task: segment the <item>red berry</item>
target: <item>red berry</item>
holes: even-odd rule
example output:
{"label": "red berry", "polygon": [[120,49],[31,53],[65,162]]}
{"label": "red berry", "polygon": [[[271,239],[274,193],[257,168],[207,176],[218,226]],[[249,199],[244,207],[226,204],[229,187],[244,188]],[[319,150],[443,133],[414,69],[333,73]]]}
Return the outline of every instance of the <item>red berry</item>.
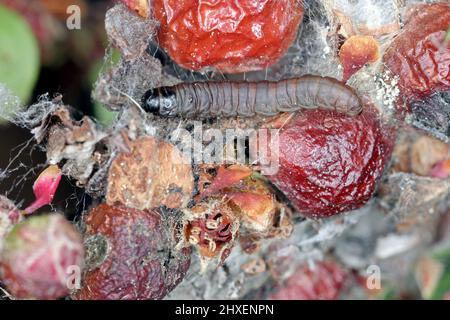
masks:
{"label": "red berry", "polygon": [[384,167],[390,156],[393,142],[387,140],[375,112],[367,110],[357,117],[350,117],[334,112],[319,110],[310,110],[297,115],[280,130],[279,143],[279,150],[280,164],[278,172],[269,178],[287,197],[302,215],[315,218],[330,216],[345,211],[356,209],[365,204],[372,196],[377,181],[383,172]]}
{"label": "red berry", "polygon": [[162,221],[161,217],[157,212],[132,209],[122,206],[110,206],[106,204],[101,204],[90,211],[85,220],[86,226],[86,243],[93,243],[87,249],[87,266],[88,270],[84,276],[83,286],[75,296],[76,299],[139,299],[161,299],[177,285],[182,280],[190,265],[190,249],[175,250],[174,231]]}
{"label": "red berry", "polygon": [[413,11],[409,20],[402,31],[393,42],[384,57],[385,66],[396,75],[400,76],[399,83],[399,88],[402,94],[406,98],[420,98],[431,93],[436,91],[447,90],[450,88],[450,43],[445,43],[444,39],[449,26],[450,16],[450,4],[446,3],[434,3],[436,4],[423,5],[417,6]]}
{"label": "red berry", "polygon": [[67,295],[73,287],[71,276],[81,275],[81,269],[83,265],[83,246],[81,237],[77,230],[61,214],[51,214],[53,215],[34,216],[16,225],[5,239],[4,245],[0,260],[2,281],[13,296],[17,298],[56,299]]}
{"label": "red berry", "polygon": [[209,66],[214,67],[224,72],[233,73],[262,69],[274,63],[285,53],[297,34],[297,30],[303,15],[303,7],[300,1],[294,0],[246,0],[230,1],[226,0],[210,1],[186,0],[153,0],[155,18],[161,23],[158,35],[159,43],[177,63],[186,68],[196,70]]}
{"label": "red berry", "polygon": [[332,261],[331,261],[317,263],[313,269],[306,265],[300,266],[293,275],[286,280],[285,284],[281,287],[273,294],[268,298],[275,300],[333,300],[337,299],[349,275],[338,265]]}

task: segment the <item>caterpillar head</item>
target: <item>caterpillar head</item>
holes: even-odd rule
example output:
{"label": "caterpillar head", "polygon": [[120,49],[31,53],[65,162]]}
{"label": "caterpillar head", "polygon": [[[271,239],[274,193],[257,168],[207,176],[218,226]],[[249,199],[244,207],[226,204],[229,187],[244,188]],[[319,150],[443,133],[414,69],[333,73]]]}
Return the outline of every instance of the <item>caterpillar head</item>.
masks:
{"label": "caterpillar head", "polygon": [[160,87],[158,88],[153,88],[149,90],[144,94],[143,101],[143,107],[146,112],[152,113],[156,115],[166,116],[175,116],[176,114],[177,101],[176,100],[175,92],[172,88],[168,87]]}

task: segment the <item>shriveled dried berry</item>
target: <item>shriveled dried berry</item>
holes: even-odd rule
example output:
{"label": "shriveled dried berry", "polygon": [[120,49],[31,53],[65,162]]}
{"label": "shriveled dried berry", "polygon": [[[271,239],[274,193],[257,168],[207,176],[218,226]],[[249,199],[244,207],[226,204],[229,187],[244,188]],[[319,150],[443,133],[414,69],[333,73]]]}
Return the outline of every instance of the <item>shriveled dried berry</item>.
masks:
{"label": "shriveled dried berry", "polygon": [[74,298],[91,300],[104,299],[114,300],[119,299],[161,299],[181,282],[190,265],[190,249],[175,250],[176,241],[176,234],[161,217],[157,212],[137,210],[121,206],[110,206],[106,204],[101,204],[90,211],[85,220],[86,226],[85,243],[90,242],[87,252],[91,265],[87,265],[88,270],[85,274],[82,288],[75,294]]}
{"label": "shriveled dried berry", "polygon": [[83,246],[81,236],[75,228],[62,215],[56,214],[31,217],[15,226],[6,237],[0,259],[1,273],[1,278],[10,293],[17,298],[27,299],[31,298],[40,299],[57,299],[69,294],[78,279],[72,277],[80,277],[83,264]]}
{"label": "shriveled dried berry", "polygon": [[384,63],[389,70],[400,77],[399,88],[404,97],[408,99],[413,98],[420,98],[433,92],[437,91],[448,90],[450,87],[450,43],[445,44],[444,40],[446,32],[448,28],[450,19],[450,3],[434,3],[436,4],[420,5],[414,9],[409,20],[403,30],[393,42],[387,51],[384,57]]}
{"label": "shriveled dried berry", "polygon": [[343,287],[348,276],[344,270],[337,264],[333,261],[324,261],[316,264],[314,268],[311,268],[307,265],[300,266],[292,276],[287,279],[284,285],[277,289],[277,291],[269,296],[270,299],[277,300],[330,300],[337,299]]}
{"label": "shriveled dried berry", "polygon": [[319,110],[305,112],[294,117],[280,130],[279,139],[279,148],[280,164],[278,172],[274,175],[268,177],[287,197],[302,215],[316,218],[330,216],[345,211],[356,209],[365,204],[371,197],[378,181],[391,154],[393,141],[392,137],[388,136],[386,128],[381,128],[376,112],[368,108],[360,115],[356,117],[348,117],[338,113]]}
{"label": "shriveled dried berry", "polygon": [[159,43],[177,63],[186,68],[196,70],[206,67],[214,67],[224,72],[233,73],[262,69],[276,62],[288,49],[295,37],[303,15],[303,7],[300,1],[294,0],[259,0],[255,1],[241,0],[237,1],[158,0],[153,1],[155,18],[161,23],[158,35]]}

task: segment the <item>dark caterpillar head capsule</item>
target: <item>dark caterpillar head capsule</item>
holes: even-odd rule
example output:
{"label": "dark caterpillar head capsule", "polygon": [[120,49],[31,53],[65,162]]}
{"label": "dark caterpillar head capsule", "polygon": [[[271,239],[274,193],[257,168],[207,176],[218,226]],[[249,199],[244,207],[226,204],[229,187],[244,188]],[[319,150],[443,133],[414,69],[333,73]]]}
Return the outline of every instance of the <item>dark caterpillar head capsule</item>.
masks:
{"label": "dark caterpillar head capsule", "polygon": [[143,109],[147,112],[155,114],[159,114],[160,108],[160,101],[158,89],[150,89],[144,94],[143,101]]}
{"label": "dark caterpillar head capsule", "polygon": [[157,115],[166,116],[176,116],[176,110],[177,104],[175,92],[172,87],[160,87],[148,90],[144,95],[143,100],[143,107],[146,112],[152,113]]}

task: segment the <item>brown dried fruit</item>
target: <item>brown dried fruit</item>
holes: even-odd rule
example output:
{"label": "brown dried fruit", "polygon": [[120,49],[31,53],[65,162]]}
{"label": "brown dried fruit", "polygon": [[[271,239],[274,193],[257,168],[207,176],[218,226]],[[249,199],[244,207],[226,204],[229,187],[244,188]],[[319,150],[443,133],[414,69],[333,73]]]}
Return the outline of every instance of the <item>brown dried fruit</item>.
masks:
{"label": "brown dried fruit", "polygon": [[107,203],[111,205],[118,203],[124,204],[128,207],[142,210],[154,208],[163,205],[169,208],[175,208],[184,207],[191,198],[193,190],[193,177],[190,163],[175,146],[167,142],[151,137],[144,137],[129,143],[130,152],[120,154],[113,160],[108,176]]}
{"label": "brown dried fruit", "polygon": [[376,61],[380,58],[379,49],[379,45],[376,39],[370,36],[353,36],[348,38],[341,47],[339,53],[339,57],[344,69],[343,80],[345,82],[356,72],[363,67],[366,63],[372,63]]}
{"label": "brown dried fruit", "polygon": [[[185,248],[179,251],[174,249],[177,241],[174,230],[170,228],[169,223],[163,221],[157,212],[132,209],[121,206],[110,206],[106,204],[101,204],[90,211],[85,220],[86,226],[85,242],[92,238],[92,245],[87,247],[89,269],[84,276],[83,288],[75,295],[75,299],[161,299],[181,282],[190,265],[190,250]],[[94,256],[99,252],[100,256]]]}

